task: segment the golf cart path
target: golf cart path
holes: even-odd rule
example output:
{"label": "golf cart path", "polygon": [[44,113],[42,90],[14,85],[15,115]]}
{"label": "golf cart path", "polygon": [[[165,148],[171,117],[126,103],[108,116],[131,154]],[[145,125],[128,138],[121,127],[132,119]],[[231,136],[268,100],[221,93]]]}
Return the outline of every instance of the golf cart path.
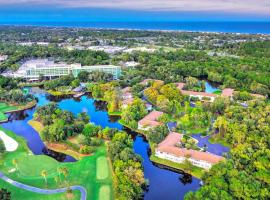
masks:
{"label": "golf cart path", "polygon": [[[9,178],[2,173],[0,171],[0,179],[1,179],[11,184],[16,187],[33,192],[43,194],[53,194],[66,192],[68,188],[63,188],[50,190],[42,189],[27,185],[17,182]],[[81,194],[81,200],[86,200],[87,194],[87,192],[85,188],[81,186],[71,186],[70,188],[73,190],[79,190]]]}

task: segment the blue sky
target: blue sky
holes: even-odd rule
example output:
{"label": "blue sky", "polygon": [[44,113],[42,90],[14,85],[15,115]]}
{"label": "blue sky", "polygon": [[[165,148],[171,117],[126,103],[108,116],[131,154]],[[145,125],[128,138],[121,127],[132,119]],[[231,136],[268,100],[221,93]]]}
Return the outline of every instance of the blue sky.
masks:
{"label": "blue sky", "polygon": [[270,21],[270,0],[49,0],[45,1],[41,0],[0,0],[0,22],[4,23],[15,22],[27,22],[58,21],[62,22],[71,21],[91,21],[95,22],[102,21],[129,21],[196,21]]}

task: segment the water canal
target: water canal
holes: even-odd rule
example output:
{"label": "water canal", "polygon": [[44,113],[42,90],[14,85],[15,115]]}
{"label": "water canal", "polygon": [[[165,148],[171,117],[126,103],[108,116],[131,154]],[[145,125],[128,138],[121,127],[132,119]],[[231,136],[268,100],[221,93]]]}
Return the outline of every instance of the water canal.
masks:
{"label": "water canal", "polygon": [[[44,92],[39,91],[34,94],[38,99],[38,106],[44,105],[50,102],[57,102],[60,108],[71,111],[75,114],[82,112],[87,112],[90,116],[92,122],[103,127],[107,127],[116,128],[120,130],[124,129],[134,137],[134,151],[143,158],[143,164],[145,176],[150,182],[149,188],[145,193],[144,199],[149,200],[161,200],[165,199],[176,200],[183,199],[185,194],[189,191],[194,191],[198,189],[200,180],[187,174],[183,174],[157,166],[149,160],[149,146],[145,138],[127,129],[117,122],[119,118],[108,116],[106,109],[106,104],[103,102],[96,101],[90,97],[84,95],[81,99],[65,98],[54,98],[45,94]],[[32,152],[37,155],[44,154],[53,157],[59,161],[64,162],[72,162],[76,161],[73,157],[47,150],[38,134],[27,122],[33,118],[35,108],[32,109],[21,112],[14,113],[9,116],[10,121],[6,123],[1,124],[4,128],[8,129],[23,137],[27,140],[28,145]]]}

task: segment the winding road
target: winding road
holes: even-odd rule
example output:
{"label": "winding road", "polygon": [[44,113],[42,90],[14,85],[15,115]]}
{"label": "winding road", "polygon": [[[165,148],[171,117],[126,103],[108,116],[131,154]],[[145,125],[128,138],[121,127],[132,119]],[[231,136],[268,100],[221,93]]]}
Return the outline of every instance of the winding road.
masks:
{"label": "winding road", "polygon": [[[42,189],[27,185],[17,182],[9,178],[2,173],[0,171],[0,179],[1,179],[11,184],[16,187],[33,192],[43,194],[51,194],[62,193],[67,191],[67,188],[63,188],[50,190]],[[73,190],[79,190],[81,194],[81,200],[86,200],[87,194],[87,192],[85,188],[81,186],[71,186],[70,188]]]}

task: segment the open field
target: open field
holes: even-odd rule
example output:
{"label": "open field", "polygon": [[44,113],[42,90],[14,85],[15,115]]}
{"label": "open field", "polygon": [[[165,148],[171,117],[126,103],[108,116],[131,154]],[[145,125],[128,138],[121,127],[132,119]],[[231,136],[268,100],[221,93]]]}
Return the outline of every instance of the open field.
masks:
{"label": "open field", "polygon": [[102,180],[107,178],[109,174],[109,169],[108,162],[106,158],[107,157],[99,157],[97,160],[97,178],[98,180]]}
{"label": "open field", "polygon": [[[106,147],[104,146],[97,149],[96,153],[91,156],[88,156],[74,163],[61,163],[47,156],[43,155],[36,156],[32,154],[27,145],[25,140],[11,132],[0,127],[0,130],[4,131],[8,135],[16,140],[20,144],[17,150],[13,152],[8,152],[4,153],[0,161],[0,171],[2,172],[10,178],[22,183],[40,188],[53,189],[59,188],[67,186],[67,182],[71,185],[80,185],[86,188],[87,192],[87,198],[92,200],[99,199],[99,195],[100,187],[107,184],[112,192],[112,172],[107,167],[107,178],[101,180],[97,180],[97,159],[100,157],[106,159]],[[56,199],[65,199],[65,196],[54,196],[46,198],[44,195],[36,196],[31,196],[28,191],[19,191],[6,183],[2,181],[0,183],[0,187],[6,188],[20,197],[19,199]],[[59,175],[57,169],[61,167],[67,168],[68,172],[67,179],[60,173],[60,180],[55,180]],[[48,183],[46,186],[44,179],[41,175],[41,170],[47,170],[47,178]],[[17,159],[17,166],[12,162]],[[78,194],[75,199],[79,199]],[[112,199],[113,191],[110,196]]]}

